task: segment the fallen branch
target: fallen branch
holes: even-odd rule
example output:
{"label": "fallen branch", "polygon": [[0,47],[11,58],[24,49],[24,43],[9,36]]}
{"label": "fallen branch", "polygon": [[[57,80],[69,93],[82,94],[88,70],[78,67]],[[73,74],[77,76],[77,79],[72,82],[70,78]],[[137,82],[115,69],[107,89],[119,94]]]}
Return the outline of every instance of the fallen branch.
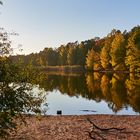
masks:
{"label": "fallen branch", "polygon": [[[113,127],[109,128],[101,128],[95,124],[88,118],[87,117],[87,121],[89,121],[93,126],[92,130],[89,132],[87,133],[89,133],[89,137],[92,139],[96,139],[94,140],[98,139],[107,140],[107,139],[103,137],[106,137],[108,135],[116,135],[117,133],[117,136],[119,131],[120,133],[124,131],[122,130],[125,130],[125,128],[117,128]],[[115,132],[116,130],[116,134]],[[112,131],[113,130],[115,131]]]}
{"label": "fallen branch", "polygon": [[93,126],[94,127],[99,130],[102,131],[107,131],[114,130],[121,131],[126,129],[124,128],[113,128],[115,127],[109,128],[101,128],[96,125],[88,118],[87,119]]}

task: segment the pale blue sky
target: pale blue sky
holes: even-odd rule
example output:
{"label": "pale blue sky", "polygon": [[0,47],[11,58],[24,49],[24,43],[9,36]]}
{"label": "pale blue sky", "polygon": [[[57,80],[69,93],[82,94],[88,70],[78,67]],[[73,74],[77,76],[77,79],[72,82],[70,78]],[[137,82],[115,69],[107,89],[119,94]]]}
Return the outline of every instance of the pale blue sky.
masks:
{"label": "pale blue sky", "polygon": [[38,52],[42,50],[46,47],[58,47],[62,44],[65,44],[69,42],[73,42],[77,40],[80,41],[89,39],[93,38],[97,36],[102,37],[106,36],[113,28],[120,29],[121,31],[128,30],[128,32],[131,28],[140,24],[140,0],[3,0],[4,5],[0,7],[0,27],[4,27],[7,31],[15,31],[21,35],[13,38],[13,46],[16,47],[17,43],[22,44],[23,52],[24,53]]}

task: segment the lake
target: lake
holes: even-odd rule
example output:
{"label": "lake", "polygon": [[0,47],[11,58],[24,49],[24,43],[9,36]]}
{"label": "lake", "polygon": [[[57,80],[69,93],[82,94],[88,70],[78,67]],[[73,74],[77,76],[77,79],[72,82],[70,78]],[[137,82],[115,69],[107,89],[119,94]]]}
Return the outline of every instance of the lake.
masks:
{"label": "lake", "polygon": [[[73,115],[96,114],[101,114],[134,115],[139,115],[140,111],[140,77],[139,75],[119,73],[97,73],[75,74],[48,74],[42,72],[35,78],[39,79],[33,83],[39,86],[34,88],[34,92],[36,92],[43,89],[43,94],[45,94],[45,100],[42,104],[41,108],[45,115],[56,115],[57,110],[61,110],[63,115]],[[47,103],[48,107],[43,105]]]}

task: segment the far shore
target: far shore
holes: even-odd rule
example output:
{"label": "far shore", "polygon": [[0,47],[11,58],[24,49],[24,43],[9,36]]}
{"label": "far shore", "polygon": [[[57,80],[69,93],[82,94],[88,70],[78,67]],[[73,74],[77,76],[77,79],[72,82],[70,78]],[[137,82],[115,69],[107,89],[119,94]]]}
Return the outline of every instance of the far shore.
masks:
{"label": "far shore", "polygon": [[37,69],[42,70],[50,74],[51,73],[59,73],[57,72],[62,73],[80,73],[80,74],[88,72],[92,72],[105,73],[122,73],[126,74],[133,73],[140,73],[140,71],[134,72],[136,71],[132,72],[128,71],[130,70],[121,70],[105,69],[89,70],[82,66],[78,65],[68,66],[70,65],[66,65],[64,66],[52,66],[40,67],[36,67]]}
{"label": "far shore", "polygon": [[27,123],[22,125],[19,123],[18,127],[16,132],[11,133],[11,137],[8,139],[12,139],[16,140],[20,139],[39,140],[87,140],[96,139],[117,140],[115,139],[121,140],[119,139],[125,140],[123,139],[132,140],[136,140],[140,139],[140,116],[138,115],[71,115],[45,116],[41,116],[27,115],[29,116],[24,116]]}

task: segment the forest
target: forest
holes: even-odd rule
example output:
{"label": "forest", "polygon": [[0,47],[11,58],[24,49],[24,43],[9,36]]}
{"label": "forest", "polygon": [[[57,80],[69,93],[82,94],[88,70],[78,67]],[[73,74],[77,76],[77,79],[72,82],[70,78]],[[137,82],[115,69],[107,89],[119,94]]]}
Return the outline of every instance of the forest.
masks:
{"label": "forest", "polygon": [[128,33],[125,29],[124,33],[119,30],[113,29],[107,36],[102,38],[96,37],[93,39],[88,40],[80,42],[80,44],[78,41],[74,42],[70,42],[65,45],[61,45],[60,47],[54,49],[53,47],[51,48],[44,48],[44,50],[39,52],[40,53],[32,53],[28,55],[22,55],[10,56],[10,57],[14,63],[22,63],[23,65],[27,65],[29,64],[36,67],[41,68],[45,68],[51,70],[57,66],[57,68],[55,69],[62,67],[67,68],[76,67],[91,71],[121,71],[136,72],[140,72],[140,26],[137,26],[133,28]]}

